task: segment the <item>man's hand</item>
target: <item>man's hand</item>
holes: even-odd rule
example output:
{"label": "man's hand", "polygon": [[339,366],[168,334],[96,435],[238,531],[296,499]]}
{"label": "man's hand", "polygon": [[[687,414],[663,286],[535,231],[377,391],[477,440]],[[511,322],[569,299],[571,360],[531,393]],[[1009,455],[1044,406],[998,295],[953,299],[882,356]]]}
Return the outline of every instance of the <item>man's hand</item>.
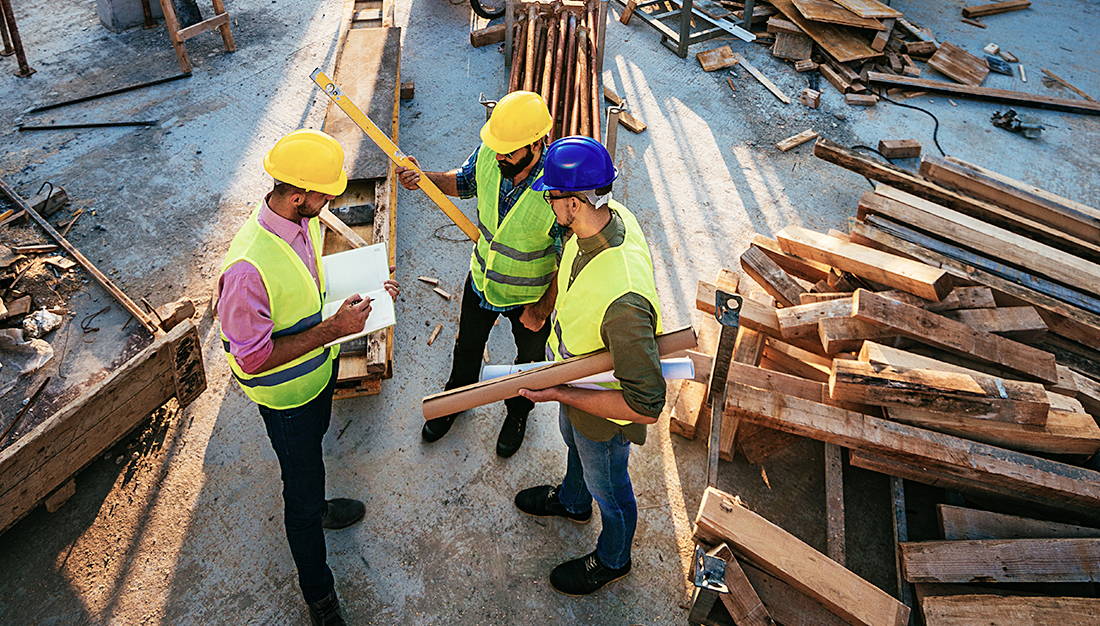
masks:
{"label": "man's hand", "polygon": [[418,169],[414,169],[401,166],[397,166],[395,170],[403,187],[409,190],[417,190],[421,175],[419,171],[420,167],[419,163],[415,157],[409,156],[408,158]]}
{"label": "man's hand", "polygon": [[543,402],[553,402],[560,401],[562,386],[557,386],[539,390],[535,390],[523,389],[519,390],[519,395],[536,403]]}
{"label": "man's hand", "polygon": [[327,321],[336,333],[336,338],[342,337],[362,331],[371,311],[371,300],[355,294],[345,300],[337,312]]}
{"label": "man's hand", "polygon": [[[400,294],[400,285],[397,280],[389,279],[384,282],[384,288],[395,301]],[[396,266],[390,266],[389,269],[391,276],[396,270]]]}
{"label": "man's hand", "polygon": [[545,324],[550,312],[541,302],[525,305],[520,316],[520,321],[529,331],[536,332],[540,330]]}

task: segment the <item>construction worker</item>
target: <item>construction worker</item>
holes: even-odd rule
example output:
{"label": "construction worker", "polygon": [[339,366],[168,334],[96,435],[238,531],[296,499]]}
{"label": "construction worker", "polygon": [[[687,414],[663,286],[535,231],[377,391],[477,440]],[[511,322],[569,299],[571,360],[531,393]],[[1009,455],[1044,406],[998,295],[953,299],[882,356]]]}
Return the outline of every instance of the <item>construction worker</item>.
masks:
{"label": "construction worker", "polygon": [[631,568],[631,546],[637,520],[637,506],[628,470],[630,444],[644,444],[647,424],[655,423],[665,404],[665,385],[655,336],[661,331],[661,314],[648,244],[635,216],[610,196],[616,172],[606,148],[593,138],[576,136],[559,139],[548,147],[544,175],[534,183],[533,190],[544,191],[560,226],[570,228],[574,236],[566,240],[557,279],[558,288],[548,350],[556,361],[608,348],[617,382],[606,384],[599,390],[561,386],[540,390],[521,390],[521,395],[534,402],[560,402],[559,426],[568,450],[565,476],[559,484],[533,487],[517,493],[514,504],[523,512],[537,516],[559,516],[584,525],[591,520],[593,497],[599,507],[602,527],[594,552],[558,565],[550,574],[551,585],[565,595],[587,595],[628,574]]}
{"label": "construction worker", "polygon": [[[347,176],[343,169],[344,151],[334,138],[316,130],[297,130],[281,138],[265,157],[264,168],[275,180],[274,189],[261,201],[229,245],[218,287],[217,311],[221,322],[222,340],[232,372],[244,393],[257,404],[282,472],[285,529],[301,588],[313,624],[343,625],[332,574],[326,562],[325,529],[341,529],[362,520],[366,508],[361,501],[343,498],[326,500],[322,439],[329,426],[339,347],[325,348],[326,343],[362,330],[371,311],[371,302],[356,295],[348,298],[331,318],[321,320],[326,281],[322,265],[319,214],[326,204],[346,189]],[[397,282],[389,280],[384,287],[395,298],[400,291]]]}
{"label": "construction worker", "polygon": [[[553,123],[544,99],[537,93],[516,90],[499,100],[480,132],[482,142],[460,168],[446,172],[423,172],[446,194],[463,198],[477,197],[478,224],[481,235],[473,250],[462,298],[458,333],[454,347],[451,372],[444,388],[448,390],[477,382],[488,336],[499,315],[504,315],[510,322],[517,350],[516,364],[544,360],[549,327],[545,323],[554,305],[554,279],[561,247],[561,230],[555,226],[554,216],[541,193],[529,189],[532,182],[541,174],[547,134]],[[497,455],[508,458],[520,448],[525,434],[527,418],[534,405],[523,397],[505,399],[506,415],[496,445]],[[424,422],[422,438],[429,443],[446,435],[458,414]],[[416,189],[421,175],[415,168],[398,168],[399,179],[406,189]]]}

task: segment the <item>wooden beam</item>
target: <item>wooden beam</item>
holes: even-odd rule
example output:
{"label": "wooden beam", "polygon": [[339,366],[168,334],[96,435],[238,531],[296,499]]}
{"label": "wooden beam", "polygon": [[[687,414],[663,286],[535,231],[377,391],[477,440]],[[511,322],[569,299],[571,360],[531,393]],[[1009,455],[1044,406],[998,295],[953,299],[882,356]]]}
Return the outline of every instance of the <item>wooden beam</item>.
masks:
{"label": "wooden beam", "polygon": [[937,503],[937,513],[941,530],[946,540],[1026,539],[1061,538],[1100,538],[1100,528],[1093,528],[956,506]]}
{"label": "wooden beam", "polygon": [[777,310],[776,314],[780,330],[784,338],[815,338],[819,333],[819,321],[829,318],[846,318],[851,316],[853,299],[849,296],[808,304],[802,304]]}
{"label": "wooden beam", "polygon": [[1043,582],[1056,583],[1100,581],[1100,538],[1056,538],[1049,539],[974,540],[911,542],[901,544],[904,572],[909,582],[963,583],[979,581],[984,582]]}
{"label": "wooden beam", "polygon": [[751,245],[740,257],[741,268],[763,289],[785,307],[789,307],[799,303],[799,295],[808,289],[800,285],[766,254],[758,247]]}
{"label": "wooden beam", "polygon": [[1100,506],[1100,472],[1048,460],[902,424],[791,396],[734,383],[727,388],[727,404],[740,412],[742,420],[835,444],[881,454],[901,455],[925,465],[944,468],[957,474],[964,483],[975,484],[986,490],[996,490],[1014,497],[1057,507],[1095,512]]}
{"label": "wooden beam", "polygon": [[353,230],[337,217],[326,207],[321,212],[319,216],[320,222],[340,236],[353,248],[366,247],[369,243],[364,238]]}
{"label": "wooden beam", "polygon": [[869,72],[868,79],[871,83],[953,95],[1006,104],[1093,115],[1100,115],[1100,103],[1083,100],[1047,97],[1023,92],[968,85],[875,72]]}
{"label": "wooden beam", "polygon": [[1023,342],[1031,342],[1038,341],[1046,334],[1048,327],[1034,307],[1029,306],[977,309],[967,309],[943,312],[944,316],[963,323],[972,328],[979,329]]}
{"label": "wooden beam", "polygon": [[807,129],[797,134],[782,140],[775,144],[776,148],[782,152],[788,151],[802,144],[817,138],[819,136],[817,132],[811,129]]}
{"label": "wooden beam", "polygon": [[895,407],[887,410],[887,417],[891,420],[972,440],[1023,452],[1045,454],[1091,456],[1100,450],[1100,428],[1092,417],[1085,413],[1051,409],[1043,426],[1035,426],[988,420],[973,419],[954,415],[907,408]]}
{"label": "wooden beam", "polygon": [[1029,596],[1003,596],[984,593],[971,595],[929,596],[922,599],[921,608],[926,623],[930,626],[954,624],[1056,624],[1062,626],[1083,626],[1094,623],[1100,611],[1100,598]]}
{"label": "wooden beam", "polygon": [[822,318],[818,323],[819,340],[826,354],[835,355],[839,353],[859,350],[866,340],[873,340],[886,341],[898,336],[898,333],[891,329],[850,317]]}
{"label": "wooden beam", "polygon": [[773,338],[767,338],[763,353],[763,359],[777,366],[779,370],[819,382],[827,382],[829,379],[832,359],[828,357],[823,357]]}
{"label": "wooden beam", "polygon": [[957,244],[1022,267],[1029,271],[1095,295],[1100,295],[1100,265],[1009,231],[911,194],[885,185],[879,185],[873,194],[865,194],[861,201],[861,215],[869,211],[889,217]]}
{"label": "wooden beam", "polygon": [[954,311],[961,309],[977,309],[994,308],[998,306],[991,288],[984,286],[965,286],[954,288],[944,299],[938,302],[926,300],[898,291],[879,292],[880,295],[918,306],[932,312]]}
{"label": "wooden beam", "polygon": [[739,54],[733,53],[736,62],[766,88],[777,98],[785,104],[790,104],[791,100],[768,78]]}
{"label": "wooden beam", "polygon": [[900,626],[907,624],[909,609],[884,592],[828,558],[778,526],[747,509],[731,496],[713,488],[706,488],[696,521],[695,536],[708,541],[724,541],[767,571],[819,602],[852,624],[880,625],[889,624]]}
{"label": "wooden beam", "polygon": [[1000,206],[1056,229],[1072,234],[1086,241],[1100,241],[1100,210],[1051,193],[971,163],[952,158],[942,158],[926,155],[920,163],[920,175],[926,179],[944,187],[989,203]]}
{"label": "wooden beam", "polygon": [[745,561],[741,561],[742,569],[764,604],[773,620],[785,626],[843,626],[846,622],[828,610],[813,598],[809,597],[782,580]]}
{"label": "wooden beam", "polygon": [[470,32],[470,42],[473,47],[481,47],[503,42],[505,37],[506,24],[500,23],[475,30]]}
{"label": "wooden beam", "polygon": [[895,334],[907,337],[938,348],[951,351],[973,360],[1002,366],[1016,373],[1045,382],[1056,382],[1058,378],[1054,355],[986,332],[975,330],[963,324],[917,307],[898,302],[861,289],[854,292],[853,317],[879,326]]}
{"label": "wooden beam", "polygon": [[978,5],[967,6],[962,9],[963,16],[967,18],[974,18],[1029,8],[1031,4],[1030,0],[1007,0],[1000,2]]}
{"label": "wooden beam", "polygon": [[777,234],[777,239],[784,252],[823,263],[841,270],[851,272],[874,282],[893,287],[929,300],[941,301],[951,290],[952,277],[945,271],[918,262],[854,243],[847,242],[797,226],[789,226]]}
{"label": "wooden beam", "polygon": [[788,274],[807,281],[813,283],[829,279],[833,269],[828,265],[786,254],[781,248],[778,242],[759,234],[754,234],[751,244],[758,248],[767,255]]}
{"label": "wooden beam", "polygon": [[843,448],[827,442],[824,446],[825,452],[824,458],[826,533],[826,549],[828,557],[841,565],[845,565],[846,557],[846,545],[843,466]]}
{"label": "wooden beam", "polygon": [[713,550],[713,555],[726,561],[724,581],[729,589],[729,593],[719,594],[719,598],[737,626],[771,626],[773,622],[767,610],[732,551],[724,542]]}
{"label": "wooden beam", "polygon": [[829,393],[833,400],[891,407],[899,406],[974,418],[1033,425],[1045,425],[1050,408],[1045,389],[1037,383],[1007,380],[990,376],[968,375],[931,369],[919,369],[876,364],[855,360],[835,359],[829,381]]}

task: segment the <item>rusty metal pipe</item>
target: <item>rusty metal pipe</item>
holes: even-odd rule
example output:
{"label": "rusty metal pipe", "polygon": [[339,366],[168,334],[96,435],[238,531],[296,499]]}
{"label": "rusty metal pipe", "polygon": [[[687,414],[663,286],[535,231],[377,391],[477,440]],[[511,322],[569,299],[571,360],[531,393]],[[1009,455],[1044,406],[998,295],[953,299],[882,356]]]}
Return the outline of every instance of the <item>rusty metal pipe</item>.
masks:
{"label": "rusty metal pipe", "polygon": [[[557,120],[560,109],[559,103],[561,96],[564,52],[567,34],[568,22],[565,14],[559,13],[557,17],[557,27],[558,31],[554,65],[552,72],[549,102],[552,118],[555,124],[555,132],[558,126]],[[551,139],[557,139],[557,133],[553,132]]]}
{"label": "rusty metal pipe", "polygon": [[536,38],[536,10],[534,5],[529,5],[528,10],[527,30],[526,37],[524,71],[522,75],[523,79],[522,84],[525,91],[532,91],[532,86],[533,74],[531,70],[535,63],[535,57],[534,57]]}
{"label": "rusty metal pipe", "polygon": [[517,91],[522,83],[521,79],[525,55],[526,43],[526,28],[522,24],[517,27],[517,34],[514,41],[513,53],[511,67],[511,71],[508,92]]}
{"label": "rusty metal pipe", "polygon": [[600,70],[597,63],[598,46],[598,30],[592,22],[596,17],[596,12],[590,7],[589,11],[590,27],[590,39],[589,71],[590,75],[588,105],[590,113],[592,135],[598,142],[601,138],[600,127],[601,123],[599,86],[600,82]]}
{"label": "rusty metal pipe", "polygon": [[559,137],[570,135],[572,126],[571,122],[573,113],[573,95],[575,91],[574,77],[576,73],[575,69],[577,30],[577,20],[575,15],[570,14],[568,20],[568,30],[567,47],[565,52],[566,62],[563,68],[563,83],[560,114],[561,122]]}
{"label": "rusty metal pipe", "polygon": [[556,21],[552,19],[553,15],[548,15],[545,21],[546,41],[540,92],[549,105],[552,93],[552,77],[558,28]]}
{"label": "rusty metal pipe", "polygon": [[536,14],[536,43],[534,47],[534,63],[532,67],[531,91],[541,93],[541,80],[543,71],[546,43],[548,32],[545,26],[545,18],[540,14]]}
{"label": "rusty metal pipe", "polygon": [[2,38],[3,50],[0,50],[0,56],[9,56],[15,53],[12,46],[10,36],[7,29],[6,20],[4,17],[5,13],[0,6],[0,38]]}
{"label": "rusty metal pipe", "polygon": [[0,0],[0,7],[15,54],[19,67],[15,75],[19,77],[29,77],[36,71],[28,65],[27,60],[10,0]]}
{"label": "rusty metal pipe", "polygon": [[577,69],[578,73],[577,108],[579,112],[578,119],[577,133],[582,135],[591,136],[591,102],[589,93],[591,81],[590,76],[590,67],[588,61],[589,28],[582,29],[583,35],[578,37],[578,54]]}

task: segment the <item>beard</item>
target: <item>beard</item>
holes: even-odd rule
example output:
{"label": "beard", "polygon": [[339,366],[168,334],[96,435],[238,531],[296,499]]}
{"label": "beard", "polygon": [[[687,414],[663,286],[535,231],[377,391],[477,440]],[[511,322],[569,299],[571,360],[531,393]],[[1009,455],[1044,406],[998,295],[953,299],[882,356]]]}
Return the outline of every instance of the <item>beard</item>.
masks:
{"label": "beard", "polygon": [[498,166],[503,176],[508,179],[512,179],[531,164],[536,159],[536,152],[528,147],[528,152],[526,156],[518,162],[514,164],[509,164],[502,161],[498,161]]}
{"label": "beard", "polygon": [[327,201],[319,202],[315,206],[308,200],[297,207],[297,211],[300,216],[304,218],[313,218],[318,216],[327,203]]}

